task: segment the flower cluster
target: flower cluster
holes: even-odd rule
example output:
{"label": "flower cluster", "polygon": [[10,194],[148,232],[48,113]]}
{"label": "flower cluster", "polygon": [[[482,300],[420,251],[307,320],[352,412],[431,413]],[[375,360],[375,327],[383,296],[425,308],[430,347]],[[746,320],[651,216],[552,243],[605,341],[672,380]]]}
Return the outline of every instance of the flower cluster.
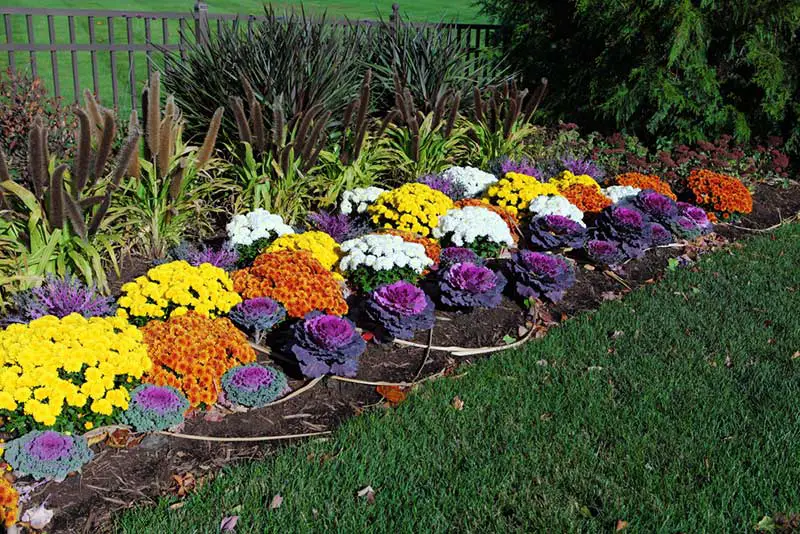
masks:
{"label": "flower cluster", "polygon": [[189,311],[213,317],[227,313],[242,300],[237,293],[233,291],[233,282],[226,272],[220,268],[205,263],[196,268],[185,261],[175,261],[152,268],[146,275],[122,286],[122,295],[118,301],[118,315],[141,325],[152,319],[164,319],[185,314]]}
{"label": "flower cluster", "polygon": [[276,400],[289,389],[286,377],[283,373],[271,367],[265,366],[258,363],[231,368],[222,378],[222,384],[226,399],[242,406],[258,408],[266,405]]}
{"label": "flower cluster", "polygon": [[466,195],[466,187],[460,182],[454,181],[452,177],[448,175],[443,175],[429,174],[431,175],[426,175],[417,180],[418,182],[443,193],[453,200],[463,199]]}
{"label": "flower cluster", "polygon": [[612,204],[612,200],[603,195],[600,188],[595,187],[583,184],[574,184],[562,191],[564,197],[571,203],[584,213],[597,213],[601,211]]}
{"label": "flower cluster", "polygon": [[19,495],[17,491],[5,477],[0,476],[0,524],[8,529],[16,523],[19,511],[18,508]]}
{"label": "flower cluster", "polygon": [[508,266],[512,279],[515,283],[516,292],[522,297],[539,299],[544,298],[557,303],[563,296],[566,290],[574,284],[575,280],[574,270],[569,262],[562,256],[526,250],[520,250],[512,256]]}
{"label": "flower cluster", "polygon": [[532,200],[541,195],[560,195],[558,188],[551,184],[541,182],[531,176],[511,172],[506,174],[504,178],[489,187],[485,196],[492,204],[503,207],[515,215],[528,208]]}
{"label": "flower cluster", "polygon": [[479,207],[488,209],[499,215],[505,222],[508,227],[515,244],[519,241],[519,220],[517,216],[509,211],[508,209],[490,204],[485,199],[465,199],[455,203],[454,208],[475,207]]}
{"label": "flower cluster", "polygon": [[257,343],[262,343],[265,336],[271,332],[275,327],[286,319],[287,314],[285,308],[276,301],[268,297],[258,297],[244,301],[231,310],[229,317],[238,327],[251,334]]}
{"label": "flower cluster", "polygon": [[482,195],[489,186],[499,181],[494,175],[473,167],[461,167],[453,166],[441,173],[441,177],[459,186],[463,189],[465,197],[474,197]]}
{"label": "flower cluster", "polygon": [[612,203],[616,204],[622,201],[636,196],[641,190],[640,188],[629,186],[622,186],[618,185],[608,187],[602,190],[603,195],[611,199]]}
{"label": "flower cluster", "polygon": [[590,159],[582,159],[571,157],[562,157],[560,162],[564,169],[575,175],[587,175],[598,181],[602,180],[605,176],[605,171]]}
{"label": "flower cluster", "polygon": [[87,318],[113,315],[116,307],[113,299],[104,296],[94,287],[89,287],[76,277],[69,276],[64,279],[48,276],[40,287],[18,293],[13,297],[16,314],[7,318],[7,322],[16,322],[25,323],[49,315],[61,318],[77,312]]}
{"label": "flower cluster", "polygon": [[581,248],[586,238],[586,228],[580,224],[567,217],[559,215],[546,215],[533,218],[529,226],[529,241],[534,249],[549,250],[560,248]]}
{"label": "flower cluster", "polygon": [[324,232],[316,231],[311,231],[298,234],[288,234],[277,238],[264,252],[270,253],[287,250],[292,251],[307,251],[328,270],[333,270],[338,263],[341,254],[339,245],[333,238]]}
{"label": "flower cluster", "polygon": [[439,285],[441,302],[446,305],[461,308],[493,308],[499,305],[502,299],[502,294],[507,282],[505,277],[484,266],[471,263],[458,263],[451,266],[442,277]]}
{"label": "flower cluster", "polygon": [[6,444],[5,459],[14,469],[23,475],[29,475],[38,480],[49,480],[62,481],[71,473],[79,470],[92,458],[93,454],[85,438],[78,436],[72,436],[49,430],[47,431],[33,431]]}
{"label": "flower cluster", "polygon": [[320,211],[321,212],[309,214],[307,218],[313,228],[329,235],[338,243],[363,235],[369,232],[369,227],[363,219],[340,213],[336,214]]}
{"label": "flower cluster", "polygon": [[128,408],[123,414],[122,419],[125,423],[131,426],[138,432],[146,432],[164,430],[181,424],[184,420],[185,413],[190,407],[189,400],[177,389],[170,386],[159,386],[151,384],[142,384],[131,392],[131,398]]}
{"label": "flower cluster", "polygon": [[651,244],[652,239],[650,223],[644,213],[633,207],[621,206],[614,206],[604,211],[597,219],[596,237],[616,243],[626,255],[631,258],[640,257]]}
{"label": "flower cluster", "polygon": [[210,405],[216,401],[220,390],[220,378],[228,370],[237,365],[255,361],[255,352],[250,346],[245,335],[241,332],[226,318],[213,319],[191,312],[186,315],[171,318],[165,322],[152,321],[142,329],[149,356],[153,362],[153,368],[145,377],[149,383],[176,388],[186,396],[192,406],[203,404]]}
{"label": "flower cluster", "polygon": [[584,252],[586,256],[592,263],[611,266],[619,264],[627,258],[621,249],[614,242],[601,239],[588,240],[584,247]]}
{"label": "flower cluster", "polygon": [[129,381],[140,378],[152,366],[140,332],[123,319],[115,317],[85,319],[76,313],[61,319],[49,315],[25,325],[15,324],[0,332],[0,412],[10,412],[11,421],[18,420],[17,428],[26,428],[34,423],[47,427],[57,426],[69,430],[75,430],[79,421],[91,423],[110,421],[115,409],[127,409]]}
{"label": "flower cluster", "polygon": [[739,179],[707,170],[694,170],[687,179],[687,186],[694,196],[697,203],[709,210],[718,213],[724,218],[728,218],[734,215],[751,213],[753,208],[753,201],[751,193]]}
{"label": "flower cluster", "polygon": [[377,187],[368,187],[366,188],[357,188],[343,192],[340,204],[340,213],[346,215],[357,215],[366,213],[369,206],[375,202],[382,194],[388,190]]}
{"label": "flower cluster", "polygon": [[304,320],[292,326],[292,338],[286,349],[296,357],[303,375],[309,378],[314,378],[328,374],[344,376],[355,376],[358,368],[358,358],[366,351],[366,343],[356,330],[355,325],[347,318],[315,312],[306,315]]}
{"label": "flower cluster", "polygon": [[258,241],[262,241],[264,246],[268,245],[273,239],[282,235],[294,233],[293,229],[283,221],[282,217],[263,209],[257,209],[244,215],[235,215],[226,227],[229,243],[235,247],[252,245]]}
{"label": "flower cluster", "polygon": [[381,195],[367,210],[371,218],[372,223],[380,227],[409,231],[427,237],[439,222],[439,218],[453,206],[452,200],[444,194],[420,183],[409,183]]}
{"label": "flower cluster", "polygon": [[367,316],[392,338],[407,339],[412,339],[417,331],[427,330],[433,327],[435,321],[433,301],[421,289],[408,282],[402,280],[397,282],[381,286],[370,293],[366,306]]}
{"label": "flower cluster", "polygon": [[398,236],[381,234],[371,234],[343,243],[341,247],[344,255],[340,262],[340,269],[347,274],[349,280],[363,291],[370,291],[381,285],[401,280],[415,282],[424,271],[433,265],[433,260],[429,258],[423,245],[409,242]]}
{"label": "flower cluster", "polygon": [[343,297],[341,286],[332,273],[327,269],[307,251],[280,251],[258,255],[252,267],[237,271],[232,274],[235,290],[246,299],[265,297],[272,298],[284,306],[289,316],[295,318],[301,318],[311,311],[318,310],[333,314],[345,314],[349,310]]}
{"label": "flower cluster", "polygon": [[196,267],[206,263],[222,269],[226,271],[232,270],[237,264],[239,260],[239,254],[228,244],[222,246],[218,248],[213,248],[206,245],[197,246],[187,243],[183,243],[171,251],[171,256],[176,260],[183,260]]}
{"label": "flower cluster", "polygon": [[447,245],[470,248],[483,257],[496,257],[503,247],[513,247],[515,243],[508,226],[501,216],[486,207],[468,206],[450,210],[440,219],[438,227],[434,230],[433,235]]}
{"label": "flower cluster", "polygon": [[649,189],[662,194],[674,200],[677,198],[668,184],[655,175],[647,175],[636,172],[630,172],[616,176],[616,185],[634,187],[643,190]]}
{"label": "flower cluster", "polygon": [[443,249],[440,258],[440,269],[445,270],[457,263],[471,263],[479,265],[483,265],[485,260],[482,258],[471,249],[460,247],[448,247]]}
{"label": "flower cluster", "polygon": [[[394,235],[400,237],[405,241],[411,243],[417,243],[422,245],[425,249],[426,256],[431,259],[433,263],[432,268],[437,269],[440,260],[441,246],[435,239],[422,237],[412,233],[404,231],[390,229],[381,231],[380,234]],[[423,270],[423,274],[427,272]]]}
{"label": "flower cluster", "polygon": [[500,176],[504,176],[508,173],[516,173],[531,176],[539,180],[542,180],[542,172],[531,161],[526,158],[523,158],[519,160],[512,160],[507,157],[503,157],[497,164]]}
{"label": "flower cluster", "polygon": [[601,189],[599,184],[592,177],[587,174],[574,174],[568,170],[565,170],[560,173],[549,180],[549,183],[555,186],[562,192],[573,186],[578,184],[596,189],[598,191]]}
{"label": "flower cluster", "polygon": [[567,217],[580,224],[584,225],[583,221],[584,213],[567,199],[565,197],[556,195],[542,195],[532,200],[529,206],[529,210],[534,216],[555,215],[559,215]]}

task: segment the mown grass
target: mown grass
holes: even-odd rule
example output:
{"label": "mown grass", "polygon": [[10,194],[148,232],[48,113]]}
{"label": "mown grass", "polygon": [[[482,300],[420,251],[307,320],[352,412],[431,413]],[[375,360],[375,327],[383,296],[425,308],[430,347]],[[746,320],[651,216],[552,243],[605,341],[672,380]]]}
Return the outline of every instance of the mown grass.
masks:
{"label": "mown grass", "polygon": [[[345,423],[330,441],[287,447],[268,460],[228,469],[177,510],[168,510],[169,498],[152,508],[135,509],[118,519],[118,532],[217,532],[223,516],[240,515],[237,532],[579,532],[610,532],[620,520],[629,522],[629,532],[746,532],[767,513],[798,510],[796,495],[800,472],[796,445],[800,439],[800,370],[792,356],[800,347],[800,226],[793,225],[747,242],[744,249],[707,256],[699,265],[699,272],[679,271],[654,287],[638,290],[622,301],[605,304],[599,311],[572,320],[540,341],[468,367],[462,378],[441,380],[426,386],[395,410],[378,410]],[[356,497],[356,491],[370,484],[376,491],[374,505]],[[268,504],[276,493],[284,498],[281,508],[270,511]],[[465,402],[461,412],[450,405],[457,395]]]}

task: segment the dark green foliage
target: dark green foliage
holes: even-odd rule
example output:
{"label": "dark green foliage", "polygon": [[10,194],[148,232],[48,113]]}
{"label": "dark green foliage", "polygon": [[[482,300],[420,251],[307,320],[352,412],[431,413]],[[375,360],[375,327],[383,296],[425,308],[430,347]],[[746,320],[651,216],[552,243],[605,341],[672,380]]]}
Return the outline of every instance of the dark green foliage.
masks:
{"label": "dark green foliage", "polygon": [[800,1],[762,0],[744,2],[675,0],[619,1],[479,0],[483,12],[509,28],[504,42],[506,51],[529,80],[549,77],[553,91],[545,106],[554,114],[593,128],[612,125],[649,138],[666,138],[681,142],[691,142],[733,132],[738,140],[776,133],[787,137],[795,154],[800,148],[800,128],[794,128],[800,112],[800,49],[795,35],[800,25]]}
{"label": "dark green foliage", "polygon": [[403,280],[407,281],[414,284],[419,280],[420,276],[412,267],[394,267],[388,270],[376,270],[370,267],[362,265],[347,273],[348,280],[356,287],[364,293],[368,293],[381,286]]}
{"label": "dark green foliage", "polygon": [[259,238],[249,245],[239,245],[235,248],[239,258],[237,265],[241,268],[251,267],[254,261],[271,243],[274,239],[266,238]]}

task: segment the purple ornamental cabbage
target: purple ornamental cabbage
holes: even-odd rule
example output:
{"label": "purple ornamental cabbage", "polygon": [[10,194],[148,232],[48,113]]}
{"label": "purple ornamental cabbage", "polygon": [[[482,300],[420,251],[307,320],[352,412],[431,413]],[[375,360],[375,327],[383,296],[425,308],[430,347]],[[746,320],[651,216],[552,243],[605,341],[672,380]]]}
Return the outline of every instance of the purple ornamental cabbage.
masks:
{"label": "purple ornamental cabbage", "polygon": [[447,270],[440,281],[440,293],[442,302],[446,305],[461,308],[493,308],[499,305],[502,299],[502,294],[507,282],[504,276],[484,266],[468,263],[457,263]]}
{"label": "purple ornamental cabbage", "polygon": [[596,222],[597,226],[597,238],[611,241],[617,244],[628,257],[632,258],[641,257],[650,245],[651,241],[651,228],[646,216],[636,208],[618,205],[607,208],[601,213]]}
{"label": "purple ornamental cabbage", "polygon": [[184,421],[185,412],[189,409],[190,403],[180,391],[170,386],[158,386],[150,384],[142,384],[131,392],[129,405],[122,418],[125,423],[131,425],[138,432],[161,431],[179,425]]}
{"label": "purple ornamental cabbage", "polygon": [[433,174],[422,176],[418,181],[420,183],[426,185],[432,189],[439,191],[455,201],[460,200],[466,197],[466,190],[463,184],[454,181],[444,176]]}
{"label": "purple ornamental cabbage", "polygon": [[542,171],[533,165],[528,159],[524,158],[518,161],[514,161],[506,157],[499,162],[500,176],[503,176],[507,173],[512,172],[534,177],[541,181],[543,177]]}
{"label": "purple ornamental cabbage", "polygon": [[587,242],[584,247],[584,252],[589,260],[595,264],[612,266],[620,263],[626,260],[625,255],[615,242],[598,239],[594,239]]}
{"label": "purple ornamental cabbage", "polygon": [[358,359],[366,349],[366,343],[358,333],[353,323],[346,318],[315,311],[307,314],[303,321],[296,323],[292,328],[293,338],[286,348],[297,358],[302,374],[310,379],[329,374],[354,377],[358,368]]}
{"label": "purple ornamental cabbage", "polygon": [[534,249],[549,250],[560,248],[581,248],[586,239],[586,229],[579,223],[565,216],[552,214],[534,217],[529,226],[529,241]]}
{"label": "purple ornamental cabbage", "polygon": [[677,206],[680,216],[683,216],[693,220],[698,226],[703,234],[713,231],[713,225],[709,219],[706,212],[703,208],[684,202],[678,202]]}
{"label": "purple ornamental cabbage", "polygon": [[316,213],[312,213],[308,215],[308,220],[313,228],[329,235],[338,243],[339,243],[362,236],[370,231],[369,227],[363,219],[344,214],[335,214],[324,211]]}
{"label": "purple ornamental cabbage", "polygon": [[33,431],[6,444],[4,458],[14,469],[24,475],[30,475],[39,480],[51,480],[62,481],[72,472],[77,471],[94,456],[86,440],[83,436],[70,436],[50,430],[46,431]]}
{"label": "purple ornamental cabbage", "polygon": [[651,190],[642,190],[630,201],[634,208],[638,209],[653,221],[663,225],[668,225],[674,218],[678,216],[678,207],[675,201],[666,196]]}
{"label": "purple ornamental cabbage", "polygon": [[417,331],[428,330],[433,327],[435,322],[434,305],[429,296],[421,289],[406,281],[401,280],[397,282],[380,286],[370,293],[366,306],[366,315],[381,327],[391,338],[412,339]]}
{"label": "purple ornamental cabbage", "polygon": [[508,264],[509,270],[517,292],[522,297],[539,299],[545,298],[553,302],[557,302],[562,299],[565,291],[575,283],[575,273],[570,263],[563,256],[525,250],[521,250],[513,254]]}
{"label": "purple ornamental cabbage", "polygon": [[661,224],[654,222],[650,224],[651,242],[651,246],[667,245],[673,242],[673,236],[671,232]]}
{"label": "purple ornamental cabbage", "polygon": [[286,319],[287,314],[285,308],[278,302],[268,297],[259,297],[251,299],[245,300],[233,308],[228,317],[239,327],[252,335],[257,343],[262,343],[265,336],[271,332],[275,327]]}
{"label": "purple ornamental cabbage", "polygon": [[17,313],[6,318],[4,322],[11,323],[26,323],[50,314],[61,319],[75,312],[87,318],[109,316],[114,315],[116,306],[113,299],[101,295],[96,287],[89,287],[76,277],[68,276],[63,280],[54,276],[49,276],[40,287],[20,292],[13,299]]}
{"label": "purple ornamental cabbage", "polygon": [[445,270],[457,263],[472,263],[478,265],[483,265],[486,261],[471,249],[463,247],[447,247],[441,250],[439,265],[439,270]]}
{"label": "purple ornamental cabbage", "polygon": [[605,171],[590,159],[579,159],[572,157],[561,157],[560,162],[561,166],[575,175],[588,175],[597,181],[600,182],[605,178]]}
{"label": "purple ornamental cabbage", "polygon": [[220,380],[227,399],[243,406],[258,408],[265,406],[274,401],[289,390],[286,377],[283,373],[273,368],[256,363],[238,366],[227,371]]}
{"label": "purple ornamental cabbage", "polygon": [[693,219],[683,215],[676,217],[669,223],[669,228],[674,235],[682,239],[692,240],[698,237],[704,233],[704,228]]}

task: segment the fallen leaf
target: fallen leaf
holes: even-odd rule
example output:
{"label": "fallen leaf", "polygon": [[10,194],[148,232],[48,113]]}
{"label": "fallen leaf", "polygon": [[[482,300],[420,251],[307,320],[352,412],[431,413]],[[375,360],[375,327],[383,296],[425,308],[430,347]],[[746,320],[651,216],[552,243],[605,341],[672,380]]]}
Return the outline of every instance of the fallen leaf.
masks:
{"label": "fallen leaf", "polygon": [[608,291],[601,293],[601,299],[604,301],[614,301],[619,300],[621,299],[623,295],[622,294],[611,291]]}
{"label": "fallen leaf", "polygon": [[102,432],[100,433],[91,435],[87,437],[87,441],[88,445],[92,446],[101,442],[105,441],[108,437],[108,432]]}
{"label": "fallen leaf", "polygon": [[505,335],[502,340],[506,344],[511,344],[515,342],[516,340],[517,339],[509,335]]}
{"label": "fallen leaf", "polygon": [[366,342],[369,342],[373,340],[375,336],[372,332],[364,331],[361,336]]}
{"label": "fallen leaf", "polygon": [[540,415],[540,420],[543,421],[548,421],[552,419],[553,415],[554,414],[550,412],[546,412]]}
{"label": "fallen leaf", "polygon": [[592,271],[596,270],[594,266],[590,264],[585,264],[584,267],[584,269],[588,271]]}
{"label": "fallen leaf", "polygon": [[177,495],[181,497],[186,495],[197,487],[197,482],[194,475],[190,472],[188,472],[182,475],[173,475],[173,479],[176,483],[176,487],[173,489],[176,491]]}
{"label": "fallen leaf", "polygon": [[186,501],[181,501],[174,503],[168,507],[171,510],[176,510],[181,508],[185,506],[186,505]]}
{"label": "fallen leaf", "polygon": [[381,386],[377,386],[376,390],[390,405],[394,407],[400,404],[406,399],[407,395],[406,391],[402,388],[398,386],[387,386],[383,385]]}
{"label": "fallen leaf", "polygon": [[728,368],[732,368],[733,366],[732,360],[730,356],[728,354],[725,359],[724,365]]}
{"label": "fallen leaf", "polygon": [[21,521],[29,525],[33,530],[42,530],[49,524],[53,517],[55,511],[45,508],[44,503],[36,507],[26,510],[22,516]]}
{"label": "fallen leaf", "polygon": [[234,515],[223,518],[220,524],[220,532],[234,532],[240,516]]}
{"label": "fallen leaf", "polygon": [[280,508],[283,502],[283,499],[281,495],[277,494],[272,498],[272,499],[269,506],[269,509],[276,509]]}
{"label": "fallen leaf", "polygon": [[358,491],[357,496],[360,498],[364,498],[368,504],[373,504],[375,501],[375,491],[371,486],[367,486],[362,489]]}
{"label": "fallen leaf", "polygon": [[800,358],[800,351],[797,351],[792,355],[791,359],[796,359]]}
{"label": "fallen leaf", "polygon": [[451,405],[454,409],[458,411],[462,411],[464,407],[464,401],[458,396],[457,396],[452,400]]}
{"label": "fallen leaf", "polygon": [[127,448],[128,440],[131,432],[127,429],[116,429],[108,435],[108,438],[106,443],[109,447],[116,448]]}
{"label": "fallen leaf", "polygon": [[535,362],[540,366],[546,366],[548,365],[548,361],[544,359],[542,359]]}
{"label": "fallen leaf", "polygon": [[625,332],[620,330],[617,330],[612,333],[610,337],[612,339],[617,339],[623,336],[624,336]]}
{"label": "fallen leaf", "polygon": [[629,524],[627,521],[622,520],[618,520],[615,527],[615,531],[618,532],[622,531],[628,528]]}

